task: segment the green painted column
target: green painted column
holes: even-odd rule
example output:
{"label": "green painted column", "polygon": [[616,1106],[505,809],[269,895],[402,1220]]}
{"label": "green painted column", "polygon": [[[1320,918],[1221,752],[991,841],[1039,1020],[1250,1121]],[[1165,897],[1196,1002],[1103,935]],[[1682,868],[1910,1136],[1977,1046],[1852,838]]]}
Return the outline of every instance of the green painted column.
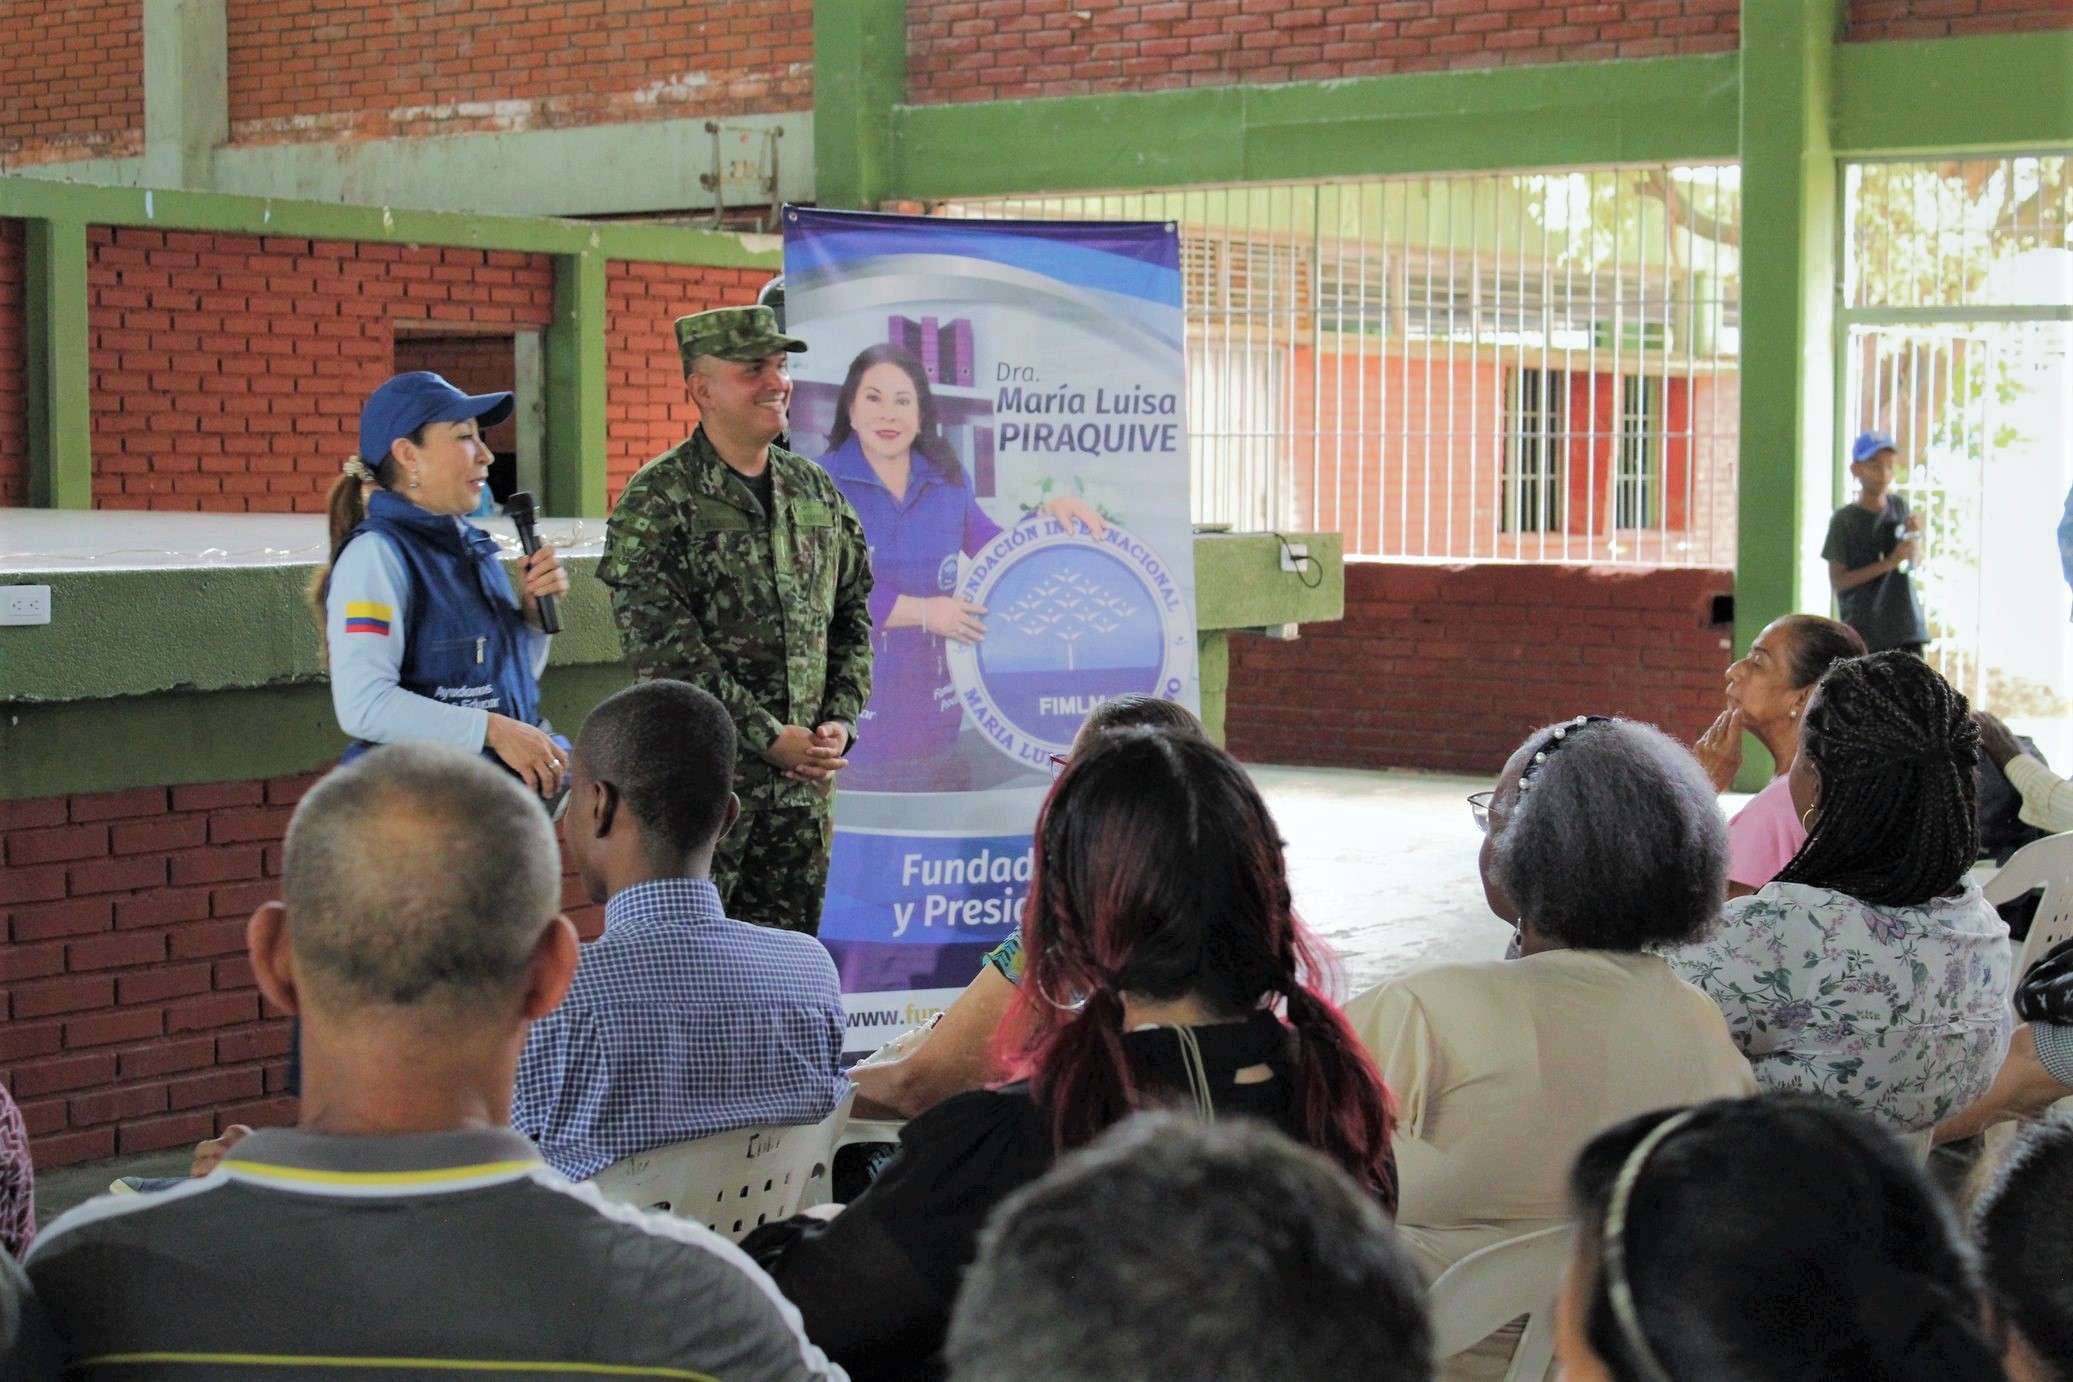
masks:
{"label": "green painted column", "polygon": [[26,300],[29,469],[29,503],[35,507],[82,509],[92,508],[92,468],[86,223],[67,219],[31,219],[26,222]]}
{"label": "green painted column", "polygon": [[814,0],[814,105],[815,201],[821,208],[872,209],[891,192],[893,110],[906,96],[906,0]]}
{"label": "green painted column", "polygon": [[558,517],[602,517],[608,512],[606,465],[606,323],[607,269],[603,252],[554,255],[554,309],[545,339],[547,416],[542,511]]}
{"label": "green painted column", "polygon": [[[1741,19],[1742,88],[1740,134],[1743,197],[1736,649],[1745,651],[1765,624],[1784,613],[1829,605],[1824,581],[1817,586],[1819,540],[1831,500],[1836,409],[1833,332],[1838,174],[1830,137],[1834,57],[1842,20],[1840,0],[1744,0]],[[1766,780],[1772,766],[1752,737],[1739,785],[1750,789]]]}

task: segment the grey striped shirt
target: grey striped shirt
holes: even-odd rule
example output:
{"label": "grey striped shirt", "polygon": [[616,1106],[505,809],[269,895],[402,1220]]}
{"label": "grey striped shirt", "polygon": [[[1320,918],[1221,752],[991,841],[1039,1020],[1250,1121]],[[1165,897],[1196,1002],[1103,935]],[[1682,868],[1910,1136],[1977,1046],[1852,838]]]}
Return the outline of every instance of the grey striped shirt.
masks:
{"label": "grey striped shirt", "polygon": [[844,1377],[804,1335],[797,1312],[747,1256],[703,1225],[611,1204],[546,1167],[531,1144],[507,1129],[360,1138],[273,1129],[252,1134],[211,1175],[156,1194],[101,1197],[62,1216],[38,1241],[26,1264],[38,1298],[70,1352],[75,1376],[140,1382],[225,1376],[264,1382],[369,1376],[636,1377],[754,1380]]}

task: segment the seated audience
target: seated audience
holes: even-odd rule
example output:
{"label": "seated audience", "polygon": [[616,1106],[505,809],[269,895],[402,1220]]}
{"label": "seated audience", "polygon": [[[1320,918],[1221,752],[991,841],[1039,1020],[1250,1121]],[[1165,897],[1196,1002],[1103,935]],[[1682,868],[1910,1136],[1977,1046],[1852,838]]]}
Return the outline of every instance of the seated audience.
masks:
{"label": "seated audience", "polygon": [[2014,1007],[2019,1022],[2007,1055],[1988,1090],[1976,1102],[1938,1123],[1933,1140],[1939,1144],[1967,1139],[1998,1123],[2035,1116],[2063,1098],[2073,1097],[2073,939],[2058,944],[2031,965],[2017,986]]}
{"label": "seated audience", "polygon": [[1163,1113],[1136,1114],[1005,1202],[989,1220],[952,1317],[946,1353],[955,1382],[1157,1382],[1180,1376],[1263,1382],[1303,1379],[1423,1382],[1433,1376],[1422,1289],[1375,1201],[1327,1159],[1264,1126],[1240,1120],[1208,1126]]}
{"label": "seated audience", "polygon": [[1726,673],[1726,707],[1693,748],[1716,792],[1728,791],[1743,761],[1743,732],[1753,735],[1771,756],[1775,776],[1729,821],[1729,880],[1732,893],[1750,892],[1769,882],[1802,845],[1806,836],[1790,800],[1786,777],[1798,744],[1798,722],[1817,680],[1835,661],[1865,655],[1864,639],[1845,623],[1813,615],[1787,615],[1765,626],[1744,657],[1732,664]]}
{"label": "seated audience", "polygon": [[[1023,968],[1020,932],[1015,932],[987,953],[977,976],[928,1029],[925,1037],[895,1058],[861,1063],[850,1072],[859,1092],[852,1116],[860,1118],[911,1118],[956,1093],[977,1089],[1006,1076],[993,1055],[994,1038],[1012,1002]],[[1070,754],[1077,756],[1091,740],[1110,730],[1139,726],[1201,737],[1202,723],[1180,704],[1139,693],[1124,693],[1102,702],[1089,714],[1075,738]]]}
{"label": "seated audience", "polygon": [[572,782],[562,832],[587,894],[607,907],[604,934],[584,949],[566,1000],[532,1027],[519,1063],[511,1126],[534,1139],[550,1164],[573,1179],[587,1178],[618,1159],[655,1147],[749,1125],[815,1123],[831,1112],[848,1088],[839,1068],[846,1022],[836,969],[825,947],[811,936],[727,919],[709,872],[715,845],[734,823],[735,728],[717,698],[681,681],[639,682],[599,704],[586,721],[572,754]]}
{"label": "seated audience", "polygon": [[1318,961],[1293,912],[1279,835],[1265,804],[1237,761],[1200,738],[1129,729],[1103,735],[1064,770],[1038,817],[1031,891],[1023,919],[1027,967],[1012,1018],[1028,1036],[1013,1062],[1017,1084],[954,1096],[906,1125],[898,1152],[864,1194],[827,1222],[804,1217],[755,1231],[742,1244],[801,1308],[809,1334],[857,1377],[926,1377],[936,1368],[949,1311],[986,1215],[1006,1196],[1137,1108],[1174,1105],[1204,1118],[1260,1118],[1325,1153],[1390,1209],[1395,1201],[1388,1095],[1337,1010],[1308,985]]}
{"label": "seated audience", "polygon": [[1809,830],[1808,842],[1775,879],[1752,896],[1728,900],[1720,930],[1710,942],[1670,953],[1672,965],[1719,1003],[1761,1086],[1826,1095],[1867,1112],[1893,1132],[1923,1131],[1984,1094],[2010,1043],[2010,965],[2006,927],[1967,873],[1977,853],[1976,784],[1977,732],[1964,698],[1918,657],[1896,650],[1838,663],[1821,680],[1802,717],[1801,744],[1789,776],[1793,803]]}
{"label": "seated audience", "polygon": [[1557,1358],[1567,1382],[1997,1382],[2004,1375],[1980,1325],[1977,1272],[1951,1211],[1903,1146],[1862,1117],[1826,1100],[1767,1096],[1649,1114],[1606,1132],[1585,1148],[1570,1178],[1579,1229],[1557,1316]]}
{"label": "seated audience", "polygon": [[[1584,717],[1536,732],[1511,756],[1489,797],[1479,866],[1490,910],[1518,928],[1518,958],[1424,967],[1360,995],[1347,1005],[1347,1019],[1373,1054],[1398,1106],[1399,1232],[1428,1283],[1471,1251],[1567,1220],[1565,1169],[1587,1140],[1620,1120],[1689,1099],[1754,1093],[1756,1084],[1715,1003],[1676,975],[1653,948],[1690,942],[1716,925],[1723,897],[1727,829],[1707,781],[1686,750],[1652,727],[1624,720]],[[1515,1340],[1508,1335],[1446,1365],[1449,1376],[1502,1375]]]}
{"label": "seated audience", "polygon": [[2054,1117],[2021,1129],[1972,1206],[1973,1238],[1982,1256],[1987,1289],[1989,1333],[1999,1341],[2009,1382],[2073,1382],[2073,1123]]}
{"label": "seated audience", "polygon": [[2073,784],[2056,774],[2035,755],[2027,751],[2002,721],[1986,711],[1975,711],[1984,756],[2004,774],[2021,798],[2020,821],[2050,834],[2073,830]]}
{"label": "seated audience", "polygon": [[34,1175],[25,1123],[18,1107],[4,1085],[0,1085],[0,1253],[19,1259],[26,1253],[35,1238]]}
{"label": "seated audience", "polygon": [[402,744],[376,749],[320,781],[296,808],[285,842],[285,902],[262,905],[249,924],[248,953],[264,996],[302,1019],[304,1084],[298,1127],[251,1132],[205,1177],[161,1192],[97,1199],[63,1216],[41,1235],[26,1264],[33,1286],[75,1365],[120,1354],[151,1361],[121,1371],[138,1377],[203,1376],[231,1355],[277,1358],[281,1376],[356,1367],[519,1374],[588,1371],[781,1379],[839,1376],[801,1333],[796,1313],[730,1244],[696,1224],[606,1205],[591,1187],[571,1185],[505,1124],[525,1029],[556,1006],[577,968],[575,928],[557,912],[561,868],[552,828],[533,793],[495,765],[452,748]]}

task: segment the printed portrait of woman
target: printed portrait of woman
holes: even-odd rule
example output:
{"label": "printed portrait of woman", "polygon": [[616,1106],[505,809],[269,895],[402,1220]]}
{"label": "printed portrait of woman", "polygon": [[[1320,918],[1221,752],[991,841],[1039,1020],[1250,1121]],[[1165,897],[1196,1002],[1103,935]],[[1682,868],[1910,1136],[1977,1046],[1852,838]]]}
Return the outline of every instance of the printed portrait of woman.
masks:
{"label": "printed portrait of woman", "polygon": [[[937,404],[920,359],[896,346],[881,344],[866,348],[853,359],[840,392],[822,464],[858,513],[870,547],[874,586],[870,601],[875,656],[872,694],[862,717],[843,786],[870,791],[961,791],[974,787],[972,764],[957,753],[961,711],[945,655],[946,642],[978,643],[986,637],[985,608],[956,597],[960,556],[975,554],[1003,530],[979,505],[971,476],[942,434]],[[1046,500],[1039,511],[1100,538],[1107,527],[1094,507],[1075,495]]]}

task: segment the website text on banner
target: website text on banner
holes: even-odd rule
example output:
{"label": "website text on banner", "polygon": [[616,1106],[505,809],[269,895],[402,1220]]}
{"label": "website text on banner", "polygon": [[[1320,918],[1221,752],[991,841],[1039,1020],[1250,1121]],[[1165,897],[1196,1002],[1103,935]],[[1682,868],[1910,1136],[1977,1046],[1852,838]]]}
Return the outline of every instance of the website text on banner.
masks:
{"label": "website text on banner", "polygon": [[1178,230],[1172,223],[972,222],[787,208],[784,220],[787,328],[810,345],[794,362],[793,449],[820,459],[858,512],[872,550],[874,689],[838,790],[832,879],[820,934],[836,957],[850,1009],[849,1050],[862,1053],[927,1018],[975,975],[983,954],[1018,926],[1031,872],[1031,831],[1053,768],[1091,707],[1122,692],[1152,693],[1199,709],[1184,399],[1184,339]]}

